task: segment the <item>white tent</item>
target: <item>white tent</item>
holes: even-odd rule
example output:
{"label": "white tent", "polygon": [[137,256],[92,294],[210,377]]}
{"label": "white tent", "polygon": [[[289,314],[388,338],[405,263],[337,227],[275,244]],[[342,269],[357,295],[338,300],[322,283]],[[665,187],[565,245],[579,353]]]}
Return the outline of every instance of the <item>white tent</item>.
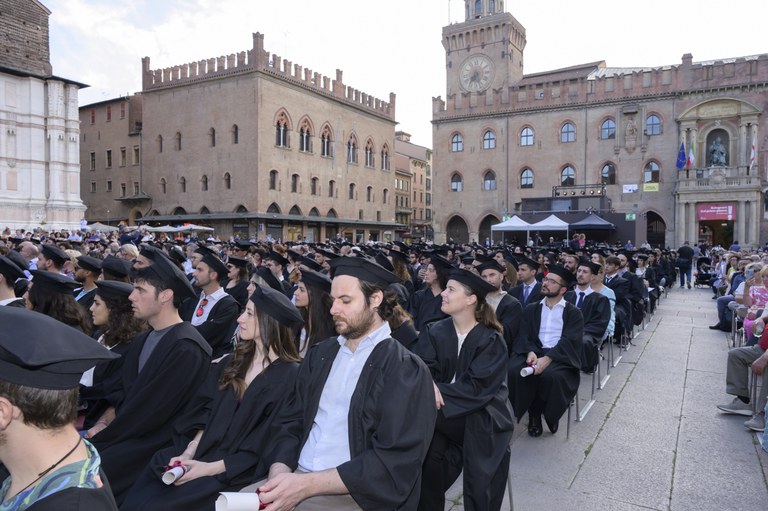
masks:
{"label": "white tent", "polygon": [[495,225],[491,226],[491,231],[529,231],[531,226],[528,222],[526,222],[516,215],[505,221]]}
{"label": "white tent", "polygon": [[568,236],[569,224],[553,214],[548,217],[540,221],[530,225],[530,230],[537,231],[559,231],[566,230],[566,239]]}

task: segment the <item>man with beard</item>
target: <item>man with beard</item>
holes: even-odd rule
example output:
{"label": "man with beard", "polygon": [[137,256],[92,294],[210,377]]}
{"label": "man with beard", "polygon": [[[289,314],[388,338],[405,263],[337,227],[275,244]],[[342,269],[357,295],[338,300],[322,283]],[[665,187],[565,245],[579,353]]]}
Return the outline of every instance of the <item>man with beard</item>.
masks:
{"label": "man with beard", "polygon": [[601,343],[607,330],[611,317],[611,307],[609,299],[600,293],[593,290],[591,284],[595,275],[599,274],[602,269],[600,264],[585,260],[579,263],[576,275],[577,283],[573,290],[566,293],[565,300],[574,305],[581,310],[584,322],[582,353],[582,370],[588,373],[593,373],[599,359],[597,348]]}
{"label": "man with beard", "polygon": [[422,468],[434,429],[436,414],[435,394],[431,376],[423,362],[390,336],[389,319],[397,302],[395,295],[384,289],[399,278],[374,262],[358,257],[343,257],[330,261],[334,274],[331,292],[333,303],[331,310],[339,336],[327,339],[311,347],[301,365],[293,395],[275,422],[274,451],[267,456],[272,462],[268,480],[259,482],[242,491],[260,490],[260,498],[274,510],[295,509],[416,509],[419,500]]}
{"label": "man with beard", "polygon": [[97,287],[96,283],[101,273],[101,268],[102,262],[98,259],[88,256],[79,256],[77,259],[77,265],[75,268],[74,279],[78,282],[82,284],[82,287],[74,291],[75,298],[79,305],[86,310],[89,318],[89,321],[92,325],[92,315],[90,308],[93,303]]}
{"label": "man with beard", "polygon": [[[531,437],[539,437],[543,431],[541,419],[542,413],[549,429],[553,434],[557,432],[560,418],[567,409],[578,389],[580,377],[581,354],[584,325],[583,316],[577,307],[565,301],[564,295],[575,279],[572,273],[561,265],[553,265],[542,282],[541,294],[545,298],[539,302],[528,305],[524,311],[516,350],[519,354],[512,366],[515,380],[513,406],[518,421],[527,410],[529,415],[528,432]],[[533,368],[533,374],[524,376],[520,372],[525,367]]]}

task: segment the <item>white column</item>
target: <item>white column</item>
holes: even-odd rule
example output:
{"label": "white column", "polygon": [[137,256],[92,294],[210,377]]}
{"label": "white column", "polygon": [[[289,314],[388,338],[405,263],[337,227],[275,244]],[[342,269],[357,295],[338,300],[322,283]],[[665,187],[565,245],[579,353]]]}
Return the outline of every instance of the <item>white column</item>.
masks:
{"label": "white column", "polygon": [[698,243],[698,238],[696,216],[696,204],[692,202],[688,202],[688,209],[687,232],[686,240],[693,244]]}
{"label": "white column", "polygon": [[675,221],[676,226],[675,231],[675,238],[673,247],[677,248],[683,245],[684,242],[686,222],[685,219],[685,203],[678,198],[677,209]]}
{"label": "white column", "polygon": [[695,160],[695,168],[702,168],[706,166],[706,162],[699,159],[699,154],[705,154],[705,152],[702,152],[699,147],[699,142],[697,138],[698,131],[695,127],[690,129],[689,144],[686,149],[690,152],[690,146],[691,142],[695,142],[695,149],[694,154]]}
{"label": "white column", "polygon": [[738,154],[738,163],[734,162],[730,165],[733,166],[736,164],[741,167],[748,165],[748,161],[744,161],[749,158],[751,143],[748,139],[747,126],[746,124],[740,124],[739,129],[739,136],[737,148]]}
{"label": "white column", "polygon": [[735,224],[736,228],[736,238],[740,243],[745,244],[746,242],[745,236],[746,218],[746,201],[740,200],[737,207],[737,216]]}

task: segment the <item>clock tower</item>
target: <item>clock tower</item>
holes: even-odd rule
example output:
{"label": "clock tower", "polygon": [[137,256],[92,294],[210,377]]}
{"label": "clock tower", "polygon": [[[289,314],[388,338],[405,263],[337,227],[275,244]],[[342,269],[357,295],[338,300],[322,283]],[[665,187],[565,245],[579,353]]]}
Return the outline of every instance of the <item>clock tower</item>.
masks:
{"label": "clock tower", "polygon": [[444,27],[442,33],[442,40],[446,53],[447,97],[458,93],[479,92],[511,85],[523,78],[523,51],[526,43],[525,28],[510,14],[504,11],[504,0],[465,0],[465,21]]}

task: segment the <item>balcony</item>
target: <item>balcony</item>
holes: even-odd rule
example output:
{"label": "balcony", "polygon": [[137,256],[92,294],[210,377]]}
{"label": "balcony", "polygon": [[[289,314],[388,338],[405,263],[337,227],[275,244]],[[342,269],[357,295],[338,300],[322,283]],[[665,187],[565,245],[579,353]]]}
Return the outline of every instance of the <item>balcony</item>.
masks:
{"label": "balcony", "polygon": [[677,192],[697,192],[728,188],[730,190],[761,190],[762,182],[758,170],[747,166],[739,167],[716,167],[700,168],[681,171],[678,174]]}

